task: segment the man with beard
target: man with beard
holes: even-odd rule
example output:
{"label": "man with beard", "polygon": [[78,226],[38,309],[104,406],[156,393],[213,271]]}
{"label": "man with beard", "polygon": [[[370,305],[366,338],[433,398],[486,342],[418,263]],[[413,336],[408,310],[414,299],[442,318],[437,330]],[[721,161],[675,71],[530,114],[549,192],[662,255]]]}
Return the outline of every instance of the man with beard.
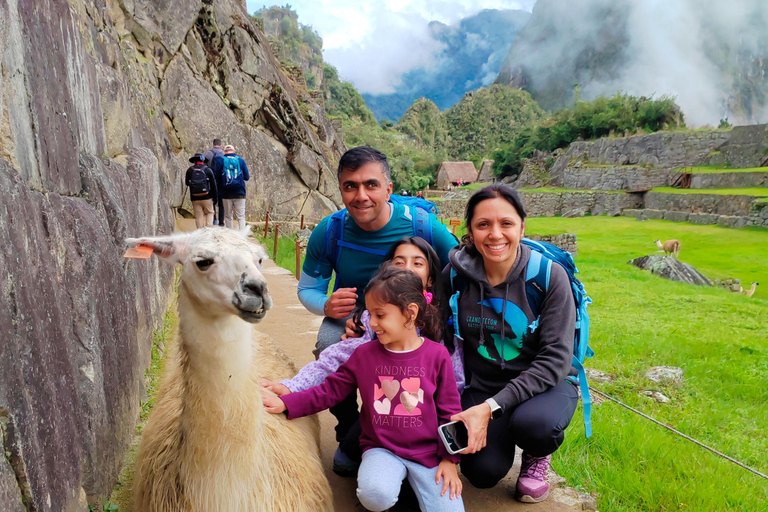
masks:
{"label": "man with beard", "polygon": [[[346,322],[357,306],[364,308],[364,289],[394,242],[406,236],[417,236],[414,220],[416,206],[390,201],[393,186],[387,156],[372,147],[362,146],[348,150],[340,159],[337,171],[340,191],[347,213],[344,217],[340,241],[332,240],[336,247],[331,248],[328,226],[332,216],[325,217],[313,231],[310,237],[298,287],[298,298],[308,310],[325,318],[319,330],[315,350],[316,355],[339,341],[344,334]],[[458,244],[456,238],[430,212],[428,222],[433,246],[443,266],[447,265],[449,251]],[[358,419],[356,396],[330,409],[339,421],[336,431],[337,441],[342,441],[350,427]],[[333,293],[327,297],[329,284],[334,273],[336,281]],[[337,469],[343,465],[334,457],[334,470],[341,474]]]}

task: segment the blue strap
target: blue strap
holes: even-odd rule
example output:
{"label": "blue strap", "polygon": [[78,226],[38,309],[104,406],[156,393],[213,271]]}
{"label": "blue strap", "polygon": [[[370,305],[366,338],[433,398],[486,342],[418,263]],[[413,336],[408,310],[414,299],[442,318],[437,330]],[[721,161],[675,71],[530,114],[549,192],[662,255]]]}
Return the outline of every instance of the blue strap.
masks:
{"label": "blue strap", "polygon": [[531,250],[530,256],[526,272],[526,293],[531,310],[535,319],[539,318],[541,311],[541,307],[549,285],[552,261],[535,250]]}
{"label": "blue strap", "polygon": [[451,312],[451,317],[448,321],[448,324],[453,326],[454,336],[462,340],[459,330],[459,323],[458,302],[461,291],[457,289],[455,280],[457,280],[457,274],[454,268],[451,266],[450,275],[451,295],[449,299],[449,305]]}
{"label": "blue strap", "polygon": [[583,407],[585,432],[585,437],[590,437],[592,434],[591,409],[591,398],[585,370],[583,365],[574,354],[572,361],[572,366],[576,368],[578,373],[578,383],[580,387]]}
{"label": "blue strap", "polygon": [[340,239],[338,240],[336,245],[339,247],[351,249],[363,252],[380,256],[386,256],[387,251],[380,250],[374,249],[344,241]]}
{"label": "blue strap", "polygon": [[418,207],[414,207],[410,210],[415,211],[415,215],[412,216],[413,220],[413,224],[414,236],[420,237],[426,241],[430,245],[432,245],[432,238],[431,219],[429,213],[423,209]]}

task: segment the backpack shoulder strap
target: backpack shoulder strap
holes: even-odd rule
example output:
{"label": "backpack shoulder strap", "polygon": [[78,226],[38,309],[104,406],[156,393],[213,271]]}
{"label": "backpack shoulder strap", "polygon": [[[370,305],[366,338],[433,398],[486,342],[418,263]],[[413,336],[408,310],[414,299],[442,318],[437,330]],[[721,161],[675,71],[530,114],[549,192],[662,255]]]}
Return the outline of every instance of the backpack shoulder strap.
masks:
{"label": "backpack shoulder strap", "polygon": [[[325,236],[325,251],[335,270],[339,268],[341,252],[341,248],[345,248],[379,256],[386,256],[386,251],[371,248],[345,241],[344,238],[344,226],[348,213],[346,208],[333,213],[328,221]],[[338,287],[338,279],[335,286]]]}
{"label": "backpack shoulder strap", "polygon": [[450,287],[449,302],[448,300],[451,315],[447,323],[448,327],[453,329],[454,336],[462,340],[459,330],[459,321],[458,302],[461,294],[466,288],[466,283],[462,276],[458,275],[455,269],[451,265],[449,285]]}
{"label": "backpack shoulder strap", "polygon": [[[531,250],[526,272],[526,293],[531,310],[535,318],[534,324],[538,324],[538,318],[541,312],[541,307],[549,285],[552,261],[536,250],[532,248]],[[531,327],[535,330],[535,325]]]}
{"label": "backpack shoulder strap", "polygon": [[413,206],[412,211],[415,215],[412,215],[413,223],[414,236],[420,237],[426,241],[430,245],[432,245],[432,236],[431,217],[427,211],[417,206]]}

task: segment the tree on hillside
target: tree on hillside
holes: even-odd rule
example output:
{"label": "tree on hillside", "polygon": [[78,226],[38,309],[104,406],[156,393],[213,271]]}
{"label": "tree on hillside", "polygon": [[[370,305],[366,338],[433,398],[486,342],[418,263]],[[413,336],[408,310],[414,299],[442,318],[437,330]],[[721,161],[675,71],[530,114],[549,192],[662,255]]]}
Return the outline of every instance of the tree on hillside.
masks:
{"label": "tree on hillside", "polygon": [[523,129],[542,117],[544,112],[527,92],[502,85],[492,85],[466,94],[459,103],[444,113],[445,122],[448,134],[447,150],[450,157],[471,160],[479,160],[500,146],[510,144]]}
{"label": "tree on hillside", "polygon": [[401,132],[415,137],[425,146],[431,148],[437,148],[443,146],[446,140],[447,132],[444,119],[442,114],[435,103],[428,99],[419,97],[405,113],[398,123],[396,128]]}

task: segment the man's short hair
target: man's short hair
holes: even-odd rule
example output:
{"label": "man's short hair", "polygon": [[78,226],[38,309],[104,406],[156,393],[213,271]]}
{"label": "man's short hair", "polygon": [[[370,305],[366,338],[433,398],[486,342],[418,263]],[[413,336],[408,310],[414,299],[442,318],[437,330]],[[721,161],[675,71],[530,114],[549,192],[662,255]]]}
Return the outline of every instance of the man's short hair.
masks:
{"label": "man's short hair", "polygon": [[232,145],[226,145],[224,148],[224,152],[226,153],[230,152],[234,152],[236,151],[234,146]]}
{"label": "man's short hair", "polygon": [[222,144],[222,143],[221,139],[217,138],[213,139],[213,146],[221,146]]}
{"label": "man's short hair", "polygon": [[368,146],[361,146],[352,148],[345,152],[340,159],[337,171],[337,179],[340,179],[341,172],[345,170],[355,171],[364,165],[373,162],[380,163],[382,167],[382,171],[389,183],[391,180],[391,173],[387,158],[385,154],[378,150]]}

